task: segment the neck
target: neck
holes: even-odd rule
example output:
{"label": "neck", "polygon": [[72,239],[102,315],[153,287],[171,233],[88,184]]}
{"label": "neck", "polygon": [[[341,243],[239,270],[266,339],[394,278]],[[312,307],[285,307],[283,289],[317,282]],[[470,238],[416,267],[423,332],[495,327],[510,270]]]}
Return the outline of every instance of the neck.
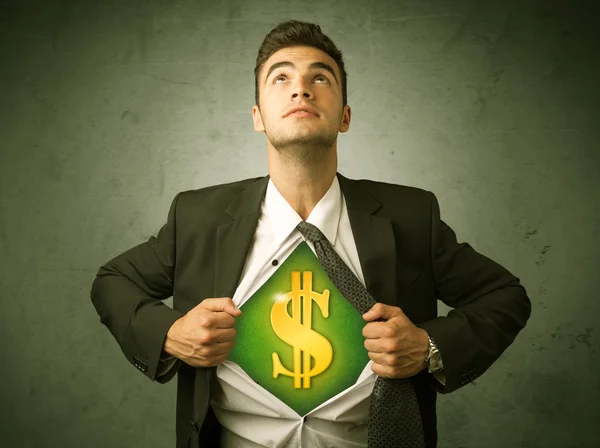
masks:
{"label": "neck", "polygon": [[337,171],[337,153],[335,147],[328,156],[317,163],[292,163],[281,159],[281,155],[274,149],[269,148],[268,164],[270,177],[274,185],[286,201],[290,204],[303,220],[306,220],[316,205],[320,201],[331,186]]}

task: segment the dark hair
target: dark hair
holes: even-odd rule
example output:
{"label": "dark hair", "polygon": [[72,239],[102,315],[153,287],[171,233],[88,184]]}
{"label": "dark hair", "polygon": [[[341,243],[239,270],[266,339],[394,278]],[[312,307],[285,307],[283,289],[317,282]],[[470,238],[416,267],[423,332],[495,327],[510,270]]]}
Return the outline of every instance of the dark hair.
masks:
{"label": "dark hair", "polygon": [[328,54],[336,63],[341,73],[343,107],[347,106],[347,76],[344,65],[342,53],[335,45],[330,38],[325,35],[321,30],[320,26],[310,23],[293,20],[279,24],[267,34],[258,52],[255,69],[255,97],[256,105],[259,106],[259,74],[266,61],[276,52],[284,48],[299,46],[308,46],[316,48]]}

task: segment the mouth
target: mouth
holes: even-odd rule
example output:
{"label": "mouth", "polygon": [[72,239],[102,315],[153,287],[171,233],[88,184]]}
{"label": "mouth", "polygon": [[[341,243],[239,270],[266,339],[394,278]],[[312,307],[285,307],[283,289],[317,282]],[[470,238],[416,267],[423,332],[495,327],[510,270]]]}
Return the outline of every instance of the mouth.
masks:
{"label": "mouth", "polygon": [[308,105],[302,105],[291,109],[284,117],[308,118],[313,117],[317,117],[320,115]]}
{"label": "mouth", "polygon": [[310,117],[316,118],[316,115],[306,111],[297,111],[288,115],[287,117],[307,118],[311,118]]}

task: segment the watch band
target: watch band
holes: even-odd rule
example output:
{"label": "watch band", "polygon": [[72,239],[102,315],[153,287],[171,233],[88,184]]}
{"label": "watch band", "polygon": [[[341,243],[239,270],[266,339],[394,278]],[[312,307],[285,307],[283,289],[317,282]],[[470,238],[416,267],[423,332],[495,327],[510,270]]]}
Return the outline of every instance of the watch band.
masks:
{"label": "watch band", "polygon": [[443,365],[441,355],[431,336],[428,335],[429,341],[429,352],[426,361],[429,373],[438,372],[443,370]]}

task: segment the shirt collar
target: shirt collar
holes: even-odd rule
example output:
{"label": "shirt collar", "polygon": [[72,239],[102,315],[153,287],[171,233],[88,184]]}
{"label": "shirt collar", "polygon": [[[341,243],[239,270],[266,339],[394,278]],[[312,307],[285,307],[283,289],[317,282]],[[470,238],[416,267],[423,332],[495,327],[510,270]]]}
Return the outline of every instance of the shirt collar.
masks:
{"label": "shirt collar", "polygon": [[[263,219],[266,219],[270,227],[273,238],[273,242],[277,245],[281,244],[294,230],[302,218],[282,196],[273,183],[271,177],[269,179],[262,208]],[[316,205],[309,216],[306,221],[316,226],[324,235],[331,244],[335,245],[342,206],[342,194],[337,176],[335,175],[332,184],[326,193]]]}

